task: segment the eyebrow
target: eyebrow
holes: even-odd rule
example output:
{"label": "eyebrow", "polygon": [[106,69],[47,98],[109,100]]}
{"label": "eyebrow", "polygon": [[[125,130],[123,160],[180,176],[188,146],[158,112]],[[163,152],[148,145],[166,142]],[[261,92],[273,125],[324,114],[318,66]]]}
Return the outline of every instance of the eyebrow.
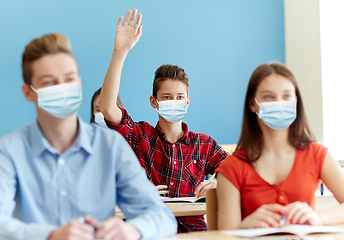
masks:
{"label": "eyebrow", "polygon": [[[274,91],[265,90],[267,91],[263,91],[260,93],[271,93]],[[289,89],[291,90],[285,90],[282,92],[293,92],[293,90]]]}
{"label": "eyebrow", "polygon": [[[162,93],[162,95],[171,95],[173,94],[167,93]],[[187,93],[177,93],[177,95],[185,95]]]}
{"label": "eyebrow", "polygon": [[[41,76],[37,79],[40,80],[44,78],[53,78],[54,76],[53,75],[45,74]],[[76,74],[76,72],[74,71],[70,72],[63,74],[66,76],[74,74]]]}

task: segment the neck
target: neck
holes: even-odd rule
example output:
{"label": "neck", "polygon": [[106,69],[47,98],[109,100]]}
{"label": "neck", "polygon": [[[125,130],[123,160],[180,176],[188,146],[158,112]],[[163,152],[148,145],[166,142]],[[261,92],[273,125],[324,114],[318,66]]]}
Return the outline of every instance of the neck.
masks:
{"label": "neck", "polygon": [[159,126],[163,133],[164,133],[166,138],[169,142],[174,143],[181,137],[183,136],[184,132],[182,128],[182,120],[179,121],[174,123],[169,122],[159,115]]}
{"label": "neck", "polygon": [[263,123],[260,123],[260,125],[263,135],[264,144],[263,148],[263,152],[267,152],[282,153],[291,149],[292,148],[294,148],[289,141],[289,128],[287,128],[283,130],[274,130],[269,127]]}
{"label": "neck", "polygon": [[44,137],[46,138],[50,145],[61,153],[63,153],[72,145],[76,138],[78,133],[78,127],[77,114],[74,114],[68,117],[64,118],[58,118],[53,116],[46,112],[42,112],[45,110],[37,109],[37,120]]}

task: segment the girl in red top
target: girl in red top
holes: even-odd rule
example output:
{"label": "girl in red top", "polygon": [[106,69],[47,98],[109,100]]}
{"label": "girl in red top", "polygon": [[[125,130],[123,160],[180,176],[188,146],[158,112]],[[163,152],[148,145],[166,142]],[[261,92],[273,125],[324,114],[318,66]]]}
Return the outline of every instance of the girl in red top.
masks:
{"label": "girl in red top", "polygon": [[[253,73],[249,82],[245,101],[243,122],[241,134],[236,151],[225,159],[218,169],[218,184],[217,189],[219,210],[218,217],[218,229],[223,230],[245,228],[280,226],[282,216],[286,216],[286,223],[317,225],[321,224],[328,225],[343,223],[344,207],[344,193],[342,189],[344,185],[344,177],[337,162],[327,151],[325,147],[314,142],[314,137],[308,126],[300,93],[297,83],[292,73],[282,64],[261,64]],[[324,211],[315,211],[315,193],[321,179],[341,204],[335,208]]]}

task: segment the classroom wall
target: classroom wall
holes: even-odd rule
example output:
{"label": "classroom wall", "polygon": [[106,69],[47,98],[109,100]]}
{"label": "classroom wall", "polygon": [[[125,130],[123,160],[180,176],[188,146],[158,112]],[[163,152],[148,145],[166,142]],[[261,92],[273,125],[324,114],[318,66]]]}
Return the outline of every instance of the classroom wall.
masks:
{"label": "classroom wall", "polygon": [[274,61],[285,62],[284,8],[283,0],[219,0],[215,1],[177,0],[161,1],[157,0],[145,1],[115,1],[111,0],[93,1],[61,0],[57,1],[35,0],[26,1],[13,0],[0,2],[0,75],[1,101],[0,136],[10,132],[33,121],[36,116],[34,104],[26,102],[21,92],[22,81],[20,64],[24,46],[34,38],[52,32],[58,32],[67,35],[71,40],[73,52],[78,63],[83,84],[83,101],[79,114],[86,122],[90,119],[90,102],[92,95],[102,84],[111,56],[118,17],[125,14],[128,9],[138,8],[139,12],[143,14],[143,34],[140,41],[128,55],[123,71],[120,95],[126,108],[136,121],[144,120],[155,125],[157,120],[157,113],[149,104],[149,96],[151,95],[154,72],[161,64],[177,64],[185,69],[190,79],[190,88],[191,104],[185,120],[190,130],[209,134],[221,144],[237,142],[240,133],[244,96],[249,78],[253,70],[261,63]]}
{"label": "classroom wall", "polygon": [[286,65],[292,70],[298,80],[308,120],[318,142],[323,144],[323,110],[321,64],[320,37],[319,0],[287,0],[284,2],[285,6],[285,39]]}

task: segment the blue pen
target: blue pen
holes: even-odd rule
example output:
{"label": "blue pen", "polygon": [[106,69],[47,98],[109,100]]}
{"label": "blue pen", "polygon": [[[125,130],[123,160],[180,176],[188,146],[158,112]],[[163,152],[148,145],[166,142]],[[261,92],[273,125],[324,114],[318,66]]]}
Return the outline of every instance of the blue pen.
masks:
{"label": "blue pen", "polygon": [[285,224],[287,216],[288,215],[284,214],[281,219],[279,223],[281,227],[282,226]]}
{"label": "blue pen", "polygon": [[80,217],[79,216],[78,221],[83,224],[88,224],[92,226],[93,226],[95,232],[97,230],[97,226],[94,225],[86,221],[84,217]]}

